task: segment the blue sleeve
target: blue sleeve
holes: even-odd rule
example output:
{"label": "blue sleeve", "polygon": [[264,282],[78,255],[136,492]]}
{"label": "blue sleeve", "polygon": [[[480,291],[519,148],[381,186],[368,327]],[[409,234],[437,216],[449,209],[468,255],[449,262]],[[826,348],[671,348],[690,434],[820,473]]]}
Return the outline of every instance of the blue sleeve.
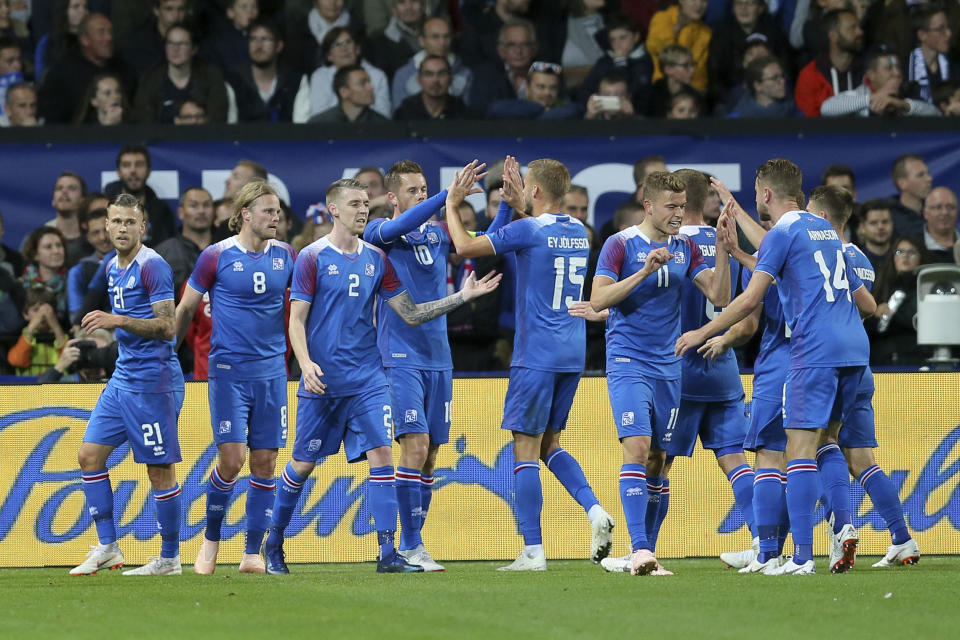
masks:
{"label": "blue sleeve", "polygon": [[162,259],[153,259],[144,263],[141,269],[141,278],[147,292],[151,304],[167,300],[174,300],[174,294],[173,271],[169,264]]}
{"label": "blue sleeve", "polygon": [[83,264],[82,262],[71,267],[68,273],[67,289],[69,317],[72,324],[78,324],[81,318],[80,313],[83,307],[83,301],[86,290],[83,285],[82,278]]}
{"label": "blue sleeve", "polygon": [[531,218],[525,218],[510,223],[493,233],[487,235],[496,253],[502,254],[522,249],[531,246],[535,240],[533,225],[537,222]]}
{"label": "blue sleeve", "polygon": [[595,276],[604,276],[616,281],[620,281],[620,274],[624,260],[625,254],[625,244],[622,238],[619,234],[615,234],[606,240],[601,250],[595,272]]}
{"label": "blue sleeve", "polygon": [[107,278],[106,273],[107,265],[117,251],[113,250],[105,255],[104,255],[99,266],[87,286],[87,291],[105,291],[107,288]]}
{"label": "blue sleeve", "polygon": [[291,300],[298,300],[312,304],[316,288],[317,260],[317,254],[312,250],[304,249],[299,255],[294,267],[290,296]]}
{"label": "blue sleeve", "polygon": [[394,219],[380,219],[372,221],[364,231],[364,240],[380,247],[391,244],[405,234],[416,229],[440,212],[444,205],[447,193],[445,189],[440,192],[411,208]]}
{"label": "blue sleeve", "polygon": [[789,244],[789,238],[781,227],[774,226],[764,237],[758,250],[758,262],[753,272],[763,271],[776,280],[780,280],[779,275],[785,265]]}
{"label": "blue sleeve", "polygon": [[487,229],[486,234],[491,235],[495,233],[501,228],[510,223],[513,217],[513,209],[503,200],[501,200],[499,206],[498,211],[496,216]]}

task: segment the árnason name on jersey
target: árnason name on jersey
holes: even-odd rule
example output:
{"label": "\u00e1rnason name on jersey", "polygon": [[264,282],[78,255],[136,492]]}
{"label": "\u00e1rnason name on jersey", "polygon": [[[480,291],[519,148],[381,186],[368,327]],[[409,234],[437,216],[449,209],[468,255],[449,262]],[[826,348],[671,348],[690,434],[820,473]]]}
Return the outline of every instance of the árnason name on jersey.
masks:
{"label": "\u00e1rnason name on jersey", "polygon": [[835,230],[831,229],[807,229],[808,236],[813,241],[841,241]]}

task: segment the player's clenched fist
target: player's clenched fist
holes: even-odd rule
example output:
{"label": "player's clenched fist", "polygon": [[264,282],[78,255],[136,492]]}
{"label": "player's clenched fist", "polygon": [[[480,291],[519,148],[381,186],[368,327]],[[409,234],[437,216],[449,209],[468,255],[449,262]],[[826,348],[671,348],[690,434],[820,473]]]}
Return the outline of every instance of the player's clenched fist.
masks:
{"label": "player's clenched fist", "polygon": [[648,274],[655,272],[668,262],[674,256],[664,247],[659,247],[648,253],[646,259],[645,266],[644,268]]}

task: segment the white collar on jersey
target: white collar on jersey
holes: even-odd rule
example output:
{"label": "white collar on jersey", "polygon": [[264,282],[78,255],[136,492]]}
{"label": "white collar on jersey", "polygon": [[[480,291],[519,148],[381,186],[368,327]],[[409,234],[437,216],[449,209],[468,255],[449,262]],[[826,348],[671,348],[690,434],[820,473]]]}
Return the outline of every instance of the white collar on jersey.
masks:
{"label": "white collar on jersey", "polygon": [[[342,255],[348,255],[348,253],[335,246],[329,239],[329,236],[324,236],[316,242],[321,246],[317,247],[321,250],[327,246]],[[366,243],[362,238],[358,237],[358,246],[356,255],[360,255],[365,247]]]}

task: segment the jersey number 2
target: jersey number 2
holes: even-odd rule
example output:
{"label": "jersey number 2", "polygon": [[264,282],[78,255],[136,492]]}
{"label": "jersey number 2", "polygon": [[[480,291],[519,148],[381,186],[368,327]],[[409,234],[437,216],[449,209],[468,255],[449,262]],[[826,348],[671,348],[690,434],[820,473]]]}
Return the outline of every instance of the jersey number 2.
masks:
{"label": "jersey number 2", "polygon": [[[554,292],[552,303],[552,308],[556,310],[561,308],[561,302],[568,306],[572,303],[581,299],[584,280],[584,275],[576,272],[578,268],[585,267],[588,260],[584,257],[573,256],[567,260],[562,256],[557,256],[554,261],[555,275],[556,273]],[[565,301],[563,298],[563,288],[566,278],[569,282],[578,287],[576,299],[572,296],[566,296]]]}

